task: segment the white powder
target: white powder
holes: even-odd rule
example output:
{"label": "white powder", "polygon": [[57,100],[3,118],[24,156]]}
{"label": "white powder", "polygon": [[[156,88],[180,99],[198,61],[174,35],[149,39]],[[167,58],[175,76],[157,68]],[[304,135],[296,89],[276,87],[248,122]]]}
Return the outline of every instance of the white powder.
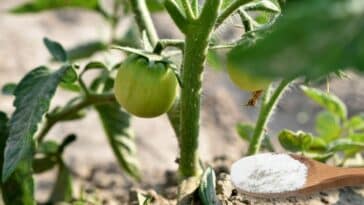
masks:
{"label": "white powder", "polygon": [[305,185],[307,173],[307,169],[306,165],[286,154],[264,153],[243,158],[237,161],[232,165],[231,172],[231,179],[234,185],[241,190],[253,193],[278,193],[297,190],[301,188]]}

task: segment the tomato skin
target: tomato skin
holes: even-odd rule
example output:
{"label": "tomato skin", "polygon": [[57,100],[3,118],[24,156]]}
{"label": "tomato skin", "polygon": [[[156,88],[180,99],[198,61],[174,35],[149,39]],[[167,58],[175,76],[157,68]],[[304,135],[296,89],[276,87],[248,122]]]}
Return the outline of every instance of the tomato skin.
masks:
{"label": "tomato skin", "polygon": [[255,91],[264,90],[269,86],[272,81],[268,79],[264,78],[260,78],[253,76],[242,69],[229,65],[227,68],[227,71],[231,80],[235,83],[234,84],[242,90],[253,92]]}
{"label": "tomato skin", "polygon": [[168,111],[172,106],[177,94],[178,82],[174,73],[173,70],[163,63],[159,62],[149,62],[146,58],[134,55],[132,55],[120,66],[115,80],[114,89],[115,96],[120,105],[133,115],[140,117],[149,118],[156,117]]}

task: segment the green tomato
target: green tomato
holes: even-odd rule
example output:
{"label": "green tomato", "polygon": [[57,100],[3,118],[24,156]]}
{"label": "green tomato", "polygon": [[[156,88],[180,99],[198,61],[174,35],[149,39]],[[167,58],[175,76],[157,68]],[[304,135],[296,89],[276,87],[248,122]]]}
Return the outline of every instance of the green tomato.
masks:
{"label": "green tomato", "polygon": [[250,91],[252,92],[266,89],[272,81],[270,79],[262,78],[257,77],[250,74],[242,69],[230,65],[227,67],[227,71],[231,80],[241,89],[246,91]]}
{"label": "green tomato", "polygon": [[149,61],[145,58],[140,56],[132,55],[120,66],[115,80],[114,91],[116,98],[120,105],[130,113],[134,114],[135,116],[148,118],[155,117],[167,112],[172,106],[176,97],[178,86],[178,82],[173,71],[169,66],[162,62],[157,62]]}

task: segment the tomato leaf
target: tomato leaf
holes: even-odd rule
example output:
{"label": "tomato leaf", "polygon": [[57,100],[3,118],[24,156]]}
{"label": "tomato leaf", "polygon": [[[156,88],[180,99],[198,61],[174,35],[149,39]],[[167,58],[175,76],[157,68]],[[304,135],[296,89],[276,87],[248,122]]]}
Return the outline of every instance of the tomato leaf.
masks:
{"label": "tomato leaf", "polygon": [[355,142],[359,142],[364,143],[364,133],[359,133],[361,134],[355,134],[348,136],[348,138]]}
{"label": "tomato leaf", "polygon": [[56,166],[58,162],[58,158],[55,156],[47,156],[43,157],[38,157],[34,158],[32,164],[34,173],[37,174],[44,173],[42,172],[48,171],[52,169]]}
{"label": "tomato leaf", "polygon": [[78,84],[70,83],[63,83],[62,81],[59,85],[61,89],[62,88],[64,90],[72,92],[79,93],[81,90],[80,86]]}
{"label": "tomato leaf", "polygon": [[131,176],[135,179],[139,180],[140,176],[139,167],[136,156],[136,148],[133,135],[130,129],[130,116],[126,112],[122,111],[120,107],[116,102],[112,104],[95,105],[95,107],[98,113],[101,120],[107,137],[110,145],[116,157],[121,168],[125,171]]}
{"label": "tomato leaf", "polygon": [[5,84],[2,88],[2,94],[5,95],[14,95],[14,92],[17,85],[16,83],[9,83]]}
{"label": "tomato leaf", "polygon": [[42,120],[43,115],[48,111],[50,103],[58,85],[62,79],[68,68],[69,67],[62,67],[55,72],[51,72],[47,67],[41,66],[29,72],[20,82],[14,91],[15,97],[14,105],[16,109],[10,120],[9,137],[6,144],[3,170],[2,175],[2,180],[5,181],[15,169],[20,161],[26,156],[32,155],[32,140],[33,136],[37,130],[38,123]]}
{"label": "tomato leaf", "polygon": [[318,135],[321,138],[327,142],[329,142],[336,139],[340,137],[341,127],[339,118],[335,115],[329,112],[325,111],[319,113],[316,117],[315,128]]}
{"label": "tomato leaf", "polygon": [[34,13],[53,9],[57,9],[69,7],[80,8],[92,10],[96,10],[98,7],[98,0],[45,0],[31,0],[21,5],[11,9],[10,12],[19,14],[26,13]]}
{"label": "tomato leaf", "polygon": [[347,117],[347,109],[345,104],[336,96],[332,94],[318,90],[318,89],[306,87],[307,86],[301,86],[301,88],[308,97],[312,100],[328,110],[330,112],[341,118],[339,119],[345,120]]}
{"label": "tomato leaf", "polygon": [[350,118],[347,124],[346,123],[346,127],[352,131],[364,131],[364,113],[360,113],[360,114],[354,116]]}
{"label": "tomato leaf", "polygon": [[300,131],[296,132],[296,133],[289,130],[283,130],[278,136],[279,141],[283,148],[284,148],[289,151],[296,152],[308,150],[313,140],[313,136],[307,133]]}
{"label": "tomato leaf", "polygon": [[310,78],[316,78],[341,69],[352,68],[358,69],[364,72],[364,23],[362,20],[364,17],[364,1],[360,0],[348,0],[344,1],[340,0],[308,0],[304,1],[293,1],[286,9],[285,14],[278,19],[273,27],[273,30],[263,38],[257,41],[253,46],[247,47],[240,45],[231,50],[228,56],[228,61],[232,66],[237,67],[258,76],[267,77],[287,78],[300,76],[304,76]]}
{"label": "tomato leaf", "polygon": [[51,205],[57,202],[69,202],[71,201],[73,197],[72,180],[71,174],[67,166],[62,162],[61,162],[58,169],[58,173],[56,182],[53,188],[52,192],[48,201]]}
{"label": "tomato leaf", "polygon": [[37,153],[41,153],[47,155],[52,155],[57,154],[59,146],[58,143],[52,140],[47,140],[49,141],[45,141],[39,144],[37,149],[36,151]]}
{"label": "tomato leaf", "polygon": [[199,188],[199,195],[203,205],[217,205],[219,201],[218,200],[217,198],[215,189],[216,185],[216,178],[214,170],[210,167],[208,167],[204,172],[202,176]]}
{"label": "tomato leaf", "polygon": [[92,61],[90,62],[85,66],[84,71],[86,71],[92,69],[104,69],[108,70],[108,68],[103,62],[97,61]]}
{"label": "tomato leaf", "polygon": [[66,62],[68,58],[65,50],[61,44],[55,41],[51,40],[47,38],[44,38],[43,40],[48,50],[56,60],[62,62]]}
{"label": "tomato leaf", "polygon": [[76,46],[66,51],[70,60],[76,60],[85,58],[89,57],[98,52],[103,51],[107,49],[107,45],[104,43],[100,41],[90,41]]}
{"label": "tomato leaf", "polygon": [[332,152],[343,151],[354,149],[364,150],[364,143],[362,142],[357,142],[350,139],[346,139],[341,138],[343,139],[338,139],[328,144],[328,150]]}
{"label": "tomato leaf", "polygon": [[[6,203],[4,204],[21,205],[27,204],[31,205],[35,205],[33,182],[31,166],[31,160],[22,160],[18,165],[12,175],[8,179],[5,183],[1,183],[2,200]],[[0,112],[0,166],[3,166],[4,153],[6,141],[8,137],[9,130],[8,129],[8,119],[5,113]]]}
{"label": "tomato leaf", "polygon": [[304,154],[305,156],[316,160],[321,162],[325,162],[329,159],[334,155],[334,152],[305,152]]}

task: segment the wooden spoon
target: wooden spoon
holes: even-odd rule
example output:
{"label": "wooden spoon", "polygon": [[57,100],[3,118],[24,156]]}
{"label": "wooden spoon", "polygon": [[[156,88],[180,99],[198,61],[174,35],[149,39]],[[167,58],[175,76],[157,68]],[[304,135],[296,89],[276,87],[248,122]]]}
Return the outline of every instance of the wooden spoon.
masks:
{"label": "wooden spoon", "polygon": [[254,196],[267,198],[284,197],[304,195],[310,194],[324,190],[348,186],[364,185],[364,168],[342,168],[330,166],[308,158],[301,156],[292,154],[290,156],[306,165],[308,169],[307,178],[304,187],[295,191],[286,192],[278,193],[253,193],[240,190],[244,193]]}

